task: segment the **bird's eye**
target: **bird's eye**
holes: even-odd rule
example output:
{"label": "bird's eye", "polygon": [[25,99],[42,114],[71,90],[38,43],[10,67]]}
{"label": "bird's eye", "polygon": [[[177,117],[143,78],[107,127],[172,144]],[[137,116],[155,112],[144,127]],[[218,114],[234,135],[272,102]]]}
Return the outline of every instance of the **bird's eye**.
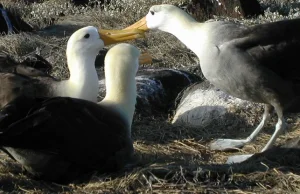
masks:
{"label": "bird's eye", "polygon": [[150,11],[151,15],[154,15],[156,13],[154,11]]}
{"label": "bird's eye", "polygon": [[90,34],[87,34],[83,37],[87,39],[90,37]]}

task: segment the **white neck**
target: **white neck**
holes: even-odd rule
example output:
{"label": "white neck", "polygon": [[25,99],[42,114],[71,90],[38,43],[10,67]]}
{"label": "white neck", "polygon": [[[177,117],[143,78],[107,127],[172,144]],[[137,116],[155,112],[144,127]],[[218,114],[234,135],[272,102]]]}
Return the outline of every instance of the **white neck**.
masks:
{"label": "white neck", "polygon": [[85,53],[81,55],[76,55],[68,53],[68,62],[70,73],[70,77],[63,85],[60,89],[62,90],[61,92],[66,96],[83,99],[95,102],[97,102],[97,96],[99,91],[98,76],[95,67],[94,62],[95,64],[95,58],[96,54],[91,54]]}
{"label": "white neck", "polygon": [[186,12],[182,11],[180,14],[176,14],[175,16],[171,18],[171,20],[172,21],[158,29],[172,34],[175,36],[184,44],[190,49],[199,57],[203,52],[202,48],[206,48],[203,46],[208,40],[208,38],[206,32],[204,28],[205,24],[197,22],[196,20],[186,13]]}
{"label": "white neck", "polygon": [[[123,74],[125,76],[116,76],[105,73],[106,95],[105,97],[99,104],[112,108],[117,111],[121,113],[122,117],[128,122],[129,129],[131,129],[131,126],[135,109],[136,99],[137,94],[136,89],[137,91],[136,85],[135,76]],[[121,75],[117,73],[116,73],[116,75]]]}

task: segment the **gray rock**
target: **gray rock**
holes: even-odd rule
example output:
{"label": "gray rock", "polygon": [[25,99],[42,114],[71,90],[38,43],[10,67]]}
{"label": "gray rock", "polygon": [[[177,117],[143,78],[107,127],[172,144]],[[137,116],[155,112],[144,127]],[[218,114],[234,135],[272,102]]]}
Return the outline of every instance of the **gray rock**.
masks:
{"label": "gray rock", "polygon": [[[185,71],[163,68],[159,69],[155,68],[151,68],[147,69],[140,69],[137,74],[136,78],[137,88],[137,96],[136,113],[140,114],[144,116],[149,116],[155,114],[163,114],[168,113],[168,111],[173,105],[178,93],[188,86],[195,82],[200,81],[200,77]],[[100,81],[99,80],[100,88],[99,96],[98,101],[102,100],[105,96],[105,80],[103,79],[104,75],[99,75]]]}
{"label": "gray rock", "polygon": [[172,121],[173,124],[177,124],[184,125],[192,127],[204,127],[213,125],[224,126],[229,126],[236,125],[239,123],[249,122],[247,120],[250,115],[251,118],[251,114],[247,114],[247,112],[252,112],[258,110],[262,110],[263,106],[260,104],[247,101],[231,96],[220,90],[215,87],[205,80],[204,82],[192,85],[182,92],[177,99],[178,103],[175,114]]}

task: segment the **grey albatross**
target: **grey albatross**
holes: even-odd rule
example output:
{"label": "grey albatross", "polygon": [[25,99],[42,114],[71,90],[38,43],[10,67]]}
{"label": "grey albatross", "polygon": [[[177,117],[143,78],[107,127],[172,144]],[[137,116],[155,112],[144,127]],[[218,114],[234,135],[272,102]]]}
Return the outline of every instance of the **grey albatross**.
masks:
{"label": "grey albatross", "polygon": [[50,76],[33,76],[25,74],[20,75],[20,73],[0,73],[0,108],[4,106],[18,96],[22,95],[43,97],[66,96],[88,100],[96,102],[99,89],[98,80],[98,76],[95,67],[95,60],[98,53],[104,46],[137,38],[143,37],[143,32],[140,30],[107,30],[101,29],[98,31],[96,27],[88,26],[78,30],[72,34],[68,41],[66,50],[67,62],[70,73],[70,78],[66,80],[57,80]]}
{"label": "grey albatross", "polygon": [[105,59],[106,95],[104,99],[99,103],[68,97],[38,98],[20,96],[3,108],[0,113],[0,145],[2,149],[18,162],[22,164],[27,171],[36,178],[55,182],[64,183],[75,180],[80,176],[96,171],[103,172],[111,172],[119,170],[132,161],[134,150],[131,138],[131,126],[135,109],[136,97],[136,87],[135,76],[138,69],[140,52],[137,48],[129,44],[123,43],[111,48],[108,52]]}
{"label": "grey albatross", "polygon": [[[250,27],[243,25],[225,21],[218,21],[202,23],[198,22],[187,13],[176,6],[164,4],[152,6],[146,16],[126,29],[141,29],[146,31],[150,29],[163,31],[174,35],[183,43],[196,54],[200,61],[200,66],[205,78],[218,88],[231,95],[242,99],[265,104],[265,110],[261,122],[248,138],[240,140],[230,139],[219,139],[211,144],[211,149],[222,150],[241,147],[248,143],[253,141],[269,119],[273,107],[278,115],[278,120],[273,134],[268,142],[262,150],[264,151],[271,147],[279,135],[286,126],[283,115],[284,108],[290,105],[293,100],[299,98],[300,84],[300,67],[297,63],[299,56],[298,52],[300,49],[300,19],[285,20],[276,22],[256,25]],[[242,161],[252,155],[241,155],[228,158],[228,162],[237,162]]]}

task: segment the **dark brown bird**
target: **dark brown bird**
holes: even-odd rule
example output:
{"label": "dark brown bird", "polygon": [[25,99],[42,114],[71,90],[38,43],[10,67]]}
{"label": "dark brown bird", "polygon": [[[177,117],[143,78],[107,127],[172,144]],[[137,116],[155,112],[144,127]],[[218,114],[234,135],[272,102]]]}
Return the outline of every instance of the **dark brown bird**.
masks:
{"label": "dark brown bird", "polygon": [[0,145],[2,149],[18,162],[23,165],[26,170],[36,178],[58,182],[67,182],[75,179],[84,174],[95,171],[108,172],[119,170],[129,163],[133,155],[134,150],[131,138],[131,127],[136,101],[136,87],[135,76],[138,69],[138,59],[140,55],[140,51],[135,47],[131,45],[123,43],[115,46],[109,50],[105,58],[106,96],[102,101],[97,104],[86,100],[64,97],[57,97],[45,99],[41,98],[30,98],[23,96],[17,98],[2,109],[0,116]]}

